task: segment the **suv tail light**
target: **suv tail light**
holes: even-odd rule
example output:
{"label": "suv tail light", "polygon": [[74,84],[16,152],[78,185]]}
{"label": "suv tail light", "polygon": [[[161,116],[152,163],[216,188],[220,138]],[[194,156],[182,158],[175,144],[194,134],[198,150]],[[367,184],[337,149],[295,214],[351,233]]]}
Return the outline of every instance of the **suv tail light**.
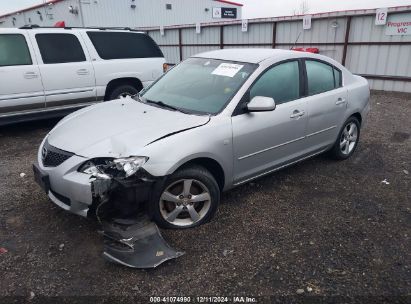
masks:
{"label": "suv tail light", "polygon": [[171,69],[175,66],[175,64],[169,63],[164,63],[163,66],[163,72],[165,73]]}

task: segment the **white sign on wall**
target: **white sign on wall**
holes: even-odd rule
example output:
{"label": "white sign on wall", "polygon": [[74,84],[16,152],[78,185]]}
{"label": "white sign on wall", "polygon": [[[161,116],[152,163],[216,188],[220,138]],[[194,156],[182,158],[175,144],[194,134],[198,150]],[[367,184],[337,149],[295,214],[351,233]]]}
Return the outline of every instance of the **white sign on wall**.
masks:
{"label": "white sign on wall", "polygon": [[201,32],[201,24],[200,23],[196,23],[196,34],[200,34]]}
{"label": "white sign on wall", "polygon": [[404,14],[400,14],[390,15],[387,21],[387,23],[385,27],[385,34],[388,35],[411,35],[411,13],[402,13]]}
{"label": "white sign on wall", "polygon": [[213,18],[217,18],[217,19],[221,18],[222,12],[221,7],[213,7],[212,12],[212,14]]}
{"label": "white sign on wall", "polygon": [[379,8],[381,9],[377,9],[376,12],[375,25],[384,25],[386,24],[388,11],[387,8]]}
{"label": "white sign on wall", "polygon": [[242,32],[247,32],[248,30],[248,19],[244,19],[242,20],[242,24],[241,28]]}
{"label": "white sign on wall", "polygon": [[303,18],[303,28],[304,30],[308,30],[311,29],[311,15],[305,15]]}

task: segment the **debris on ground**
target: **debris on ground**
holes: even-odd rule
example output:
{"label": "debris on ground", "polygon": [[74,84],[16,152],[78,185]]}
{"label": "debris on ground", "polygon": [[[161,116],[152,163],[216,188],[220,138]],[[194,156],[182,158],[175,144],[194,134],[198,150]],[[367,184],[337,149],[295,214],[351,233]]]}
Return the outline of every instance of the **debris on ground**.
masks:
{"label": "debris on ground", "polygon": [[173,249],[163,238],[156,224],[148,219],[144,214],[134,219],[114,219],[109,222],[103,222],[104,251],[103,256],[110,261],[126,266],[134,268],[154,268],[168,260],[182,256],[185,252],[180,252]]}
{"label": "debris on ground", "polygon": [[65,243],[63,243],[59,245],[59,250],[62,251],[63,250],[65,245],[63,244]]}
{"label": "debris on ground", "polygon": [[407,175],[409,174],[409,171],[407,170],[403,170],[403,173]]}
{"label": "debris on ground", "polygon": [[223,249],[223,255],[224,257],[228,256],[228,255],[233,253],[235,251],[233,250],[229,250],[225,249],[224,251]]}
{"label": "debris on ground", "polygon": [[312,292],[313,290],[313,288],[309,286],[308,285],[307,290],[308,292]]}
{"label": "debris on ground", "polygon": [[20,177],[23,178],[27,175],[24,173],[20,173]]}
{"label": "debris on ground", "polygon": [[298,294],[303,294],[304,293],[304,289],[297,289],[296,292]]}
{"label": "debris on ground", "polygon": [[6,248],[0,247],[0,254],[3,254],[8,252],[8,250]]}
{"label": "debris on ground", "polygon": [[32,291],[30,291],[29,297],[29,301],[30,300],[34,299],[35,295],[36,294]]}
{"label": "debris on ground", "polygon": [[391,183],[386,180],[388,179],[383,179],[385,180],[381,181],[381,183],[388,185]]}

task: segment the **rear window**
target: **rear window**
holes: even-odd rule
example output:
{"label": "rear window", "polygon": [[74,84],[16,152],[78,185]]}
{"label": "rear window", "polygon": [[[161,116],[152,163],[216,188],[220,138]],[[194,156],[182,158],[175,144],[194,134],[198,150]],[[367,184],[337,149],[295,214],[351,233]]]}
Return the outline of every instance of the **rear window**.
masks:
{"label": "rear window", "polygon": [[116,59],[141,58],[160,57],[164,57],[160,49],[150,37],[144,34],[120,32],[100,32],[91,31],[87,33],[97,52],[100,57],[105,60]]}
{"label": "rear window", "polygon": [[60,63],[81,62],[86,61],[85,55],[81,45],[78,39],[75,35],[71,34],[36,34],[36,40],[39,47],[40,51],[44,64],[56,64]]}
{"label": "rear window", "polygon": [[31,58],[27,44],[24,36],[19,34],[2,34],[0,37],[0,66],[32,65]]}

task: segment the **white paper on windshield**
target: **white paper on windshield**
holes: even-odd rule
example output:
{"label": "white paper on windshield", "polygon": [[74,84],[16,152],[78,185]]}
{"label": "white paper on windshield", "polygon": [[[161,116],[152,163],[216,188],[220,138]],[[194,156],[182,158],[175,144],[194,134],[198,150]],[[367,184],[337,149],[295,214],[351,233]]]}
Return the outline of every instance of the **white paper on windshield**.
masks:
{"label": "white paper on windshield", "polygon": [[211,73],[214,75],[224,76],[229,77],[233,77],[241,70],[244,65],[235,64],[227,63],[222,63]]}

